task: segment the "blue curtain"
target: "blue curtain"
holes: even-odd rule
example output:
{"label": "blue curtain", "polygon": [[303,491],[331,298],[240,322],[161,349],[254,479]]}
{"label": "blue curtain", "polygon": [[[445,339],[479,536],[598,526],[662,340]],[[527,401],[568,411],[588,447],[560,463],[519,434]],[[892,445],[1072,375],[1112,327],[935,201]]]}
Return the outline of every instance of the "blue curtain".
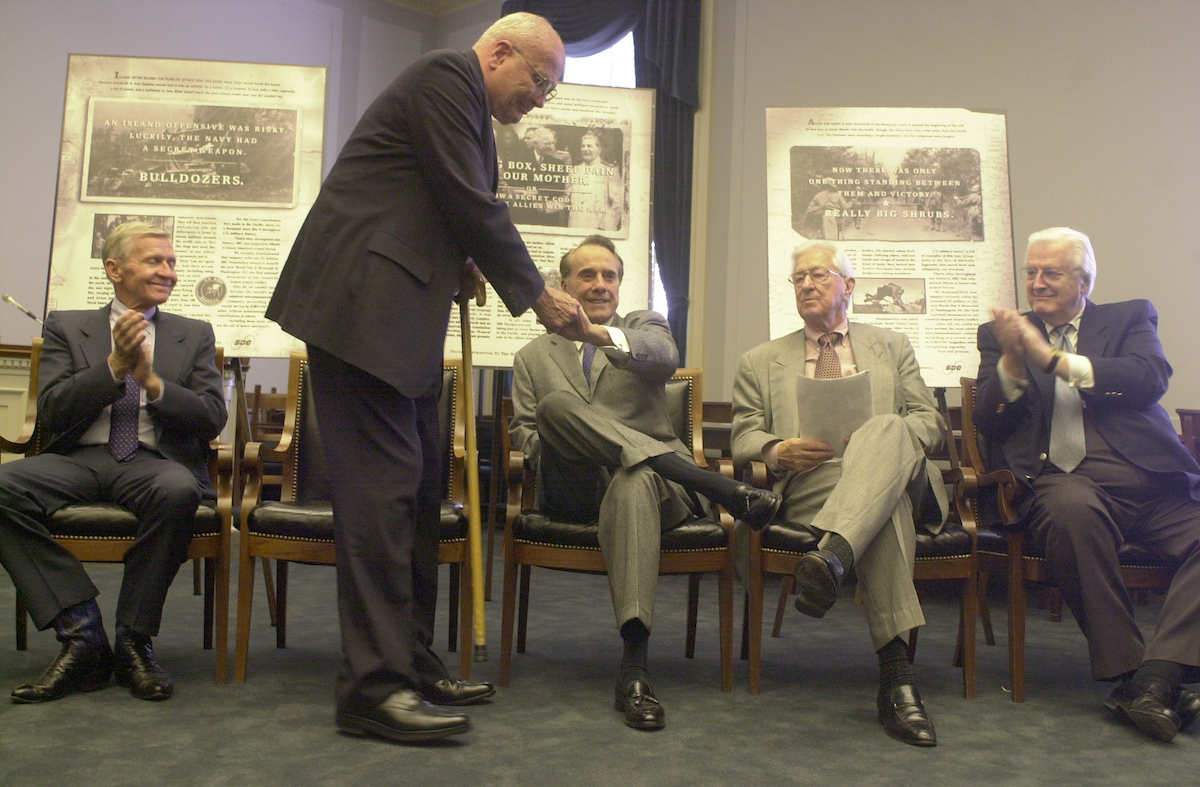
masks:
{"label": "blue curtain", "polygon": [[505,0],[501,15],[525,10],[548,18],[562,37],[569,56],[587,56],[610,47],[632,29],[634,33],[636,86],[656,88],[652,237],[668,303],[671,328],[682,359],[686,359],[691,223],[691,194],[694,115],[699,103],[700,0]]}

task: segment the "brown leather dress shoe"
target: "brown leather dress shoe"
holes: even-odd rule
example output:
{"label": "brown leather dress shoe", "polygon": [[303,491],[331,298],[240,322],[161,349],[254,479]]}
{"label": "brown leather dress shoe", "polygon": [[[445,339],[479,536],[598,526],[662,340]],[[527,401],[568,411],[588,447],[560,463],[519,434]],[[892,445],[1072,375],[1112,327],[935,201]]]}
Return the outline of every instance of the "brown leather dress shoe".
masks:
{"label": "brown leather dress shoe", "polygon": [[881,689],[877,697],[878,718],[888,735],[900,741],[914,746],[931,747],[936,745],[936,734],[931,721],[922,703],[916,687],[912,685],[903,685],[886,692]]}
{"label": "brown leather dress shoe", "polygon": [[462,706],[476,704],[494,696],[496,692],[495,686],[490,682],[471,682],[446,678],[422,689],[421,694],[426,701],[435,705],[446,706]]}
{"label": "brown leather dress shoe", "polygon": [[92,646],[82,639],[73,639],[64,642],[62,650],[40,677],[13,690],[11,697],[12,703],[23,704],[41,703],[56,700],[76,691],[85,692],[101,689],[109,685],[113,669],[113,655],[106,640],[102,648]]}
{"label": "brown leather dress shoe", "polygon": [[1175,689],[1163,681],[1151,680],[1139,686],[1132,680],[1125,680],[1116,686],[1104,703],[1105,707],[1121,721],[1132,724],[1148,736],[1164,742],[1172,740],[1180,729],[1191,723],[1200,709],[1200,697],[1185,689]]}
{"label": "brown leather dress shoe", "polygon": [[838,588],[843,577],[844,571],[841,561],[833,552],[826,550],[814,550],[802,555],[796,567],[794,576],[797,595],[794,605],[798,611],[815,618],[822,618],[837,600]]}
{"label": "brown leather dress shoe", "polygon": [[338,709],[336,715],[336,726],[343,732],[358,736],[372,736],[404,743],[418,743],[440,739],[448,736],[467,732],[470,726],[468,717],[462,713],[451,711],[432,705],[412,690],[401,690],[392,694],[382,703],[375,707],[353,704]]}
{"label": "brown leather dress shoe", "polygon": [[119,632],[116,640],[115,667],[114,671],[117,684],[130,689],[131,695],[136,698],[151,701],[162,701],[170,698],[173,693],[173,681],[155,660],[150,637],[128,630]]}
{"label": "brown leather dress shoe", "polygon": [[656,730],[665,727],[665,711],[653,694],[653,690],[647,682],[635,679],[623,688],[618,685],[615,692],[614,709],[624,713],[624,723],[631,728],[642,730]]}

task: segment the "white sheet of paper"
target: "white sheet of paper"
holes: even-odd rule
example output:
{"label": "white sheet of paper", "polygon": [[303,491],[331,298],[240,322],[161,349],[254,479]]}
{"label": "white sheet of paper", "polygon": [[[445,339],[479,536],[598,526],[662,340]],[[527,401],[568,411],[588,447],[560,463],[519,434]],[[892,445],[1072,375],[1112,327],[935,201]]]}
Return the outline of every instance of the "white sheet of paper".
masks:
{"label": "white sheet of paper", "polygon": [[836,458],[842,457],[846,446],[847,438],[873,415],[870,376],[869,370],[839,379],[820,379],[797,376],[797,396],[799,419],[799,437],[825,442],[832,447]]}

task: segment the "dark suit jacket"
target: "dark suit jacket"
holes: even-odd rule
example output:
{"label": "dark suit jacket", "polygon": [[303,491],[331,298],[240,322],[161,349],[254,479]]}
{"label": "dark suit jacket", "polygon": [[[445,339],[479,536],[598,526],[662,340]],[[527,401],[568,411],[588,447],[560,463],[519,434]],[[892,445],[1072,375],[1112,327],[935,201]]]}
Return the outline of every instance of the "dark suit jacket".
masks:
{"label": "dark suit jacket", "polygon": [[[208,474],[207,443],[218,435],[227,417],[222,388],[222,377],[215,365],[215,340],[211,324],[160,311],[155,318],[155,346],[153,366],[165,385],[160,401],[147,405],[147,410],[158,431],[158,449],[163,455],[189,468],[199,481],[205,497],[215,497]],[[49,312],[45,321],[39,373],[38,417],[41,425],[50,434],[42,441],[43,451],[68,455],[78,447],[78,440],[104,409],[124,395],[125,383],[114,381],[106,360],[112,347],[109,319],[110,308],[107,304],[103,309]]]}
{"label": "dark suit jacket", "polygon": [[[1077,335],[1076,352],[1090,358],[1096,383],[1093,389],[1080,389],[1089,421],[1118,453],[1131,463],[1151,472],[1182,472],[1188,475],[1194,499],[1200,500],[1200,467],[1178,438],[1169,417],[1158,401],[1167,389],[1171,370],[1157,335],[1157,312],[1148,300],[1137,300],[1108,304],[1086,303]],[[996,367],[1003,351],[992,331],[992,323],[986,323],[978,330],[978,344],[981,354],[974,419],[987,444],[989,469],[1008,468],[1027,485],[1042,472],[1047,460],[1054,395],[1054,376],[1036,368],[1026,370],[1030,383],[1021,399],[1006,403]],[[1030,312],[1025,316],[1044,333],[1044,323]],[[1032,495],[1024,495],[1022,514],[1027,511]]]}
{"label": "dark suit jacket", "polygon": [[406,397],[434,394],[441,385],[441,361],[452,296],[457,292],[465,260],[470,256],[514,315],[524,312],[540,295],[545,285],[502,201],[497,198],[497,158],[483,74],[476,53],[439,50],[423,56],[401,74],[367,109],[335,163],[293,246],[266,314],[290,333],[387,382]]}
{"label": "dark suit jacket", "polygon": [[615,315],[611,325],[623,331],[632,350],[627,356],[614,348],[599,348],[593,362],[590,385],[584,376],[575,342],[554,334],[545,334],[533,340],[517,353],[514,360],[513,400],[514,416],[510,428],[513,446],[522,450],[535,466],[541,456],[535,414],[538,402],[554,390],[574,390],[601,412],[622,424],[669,445],[680,454],[691,455],[675,434],[663,384],[678,370],[678,353],[666,319],[652,311],[633,311],[626,317]]}

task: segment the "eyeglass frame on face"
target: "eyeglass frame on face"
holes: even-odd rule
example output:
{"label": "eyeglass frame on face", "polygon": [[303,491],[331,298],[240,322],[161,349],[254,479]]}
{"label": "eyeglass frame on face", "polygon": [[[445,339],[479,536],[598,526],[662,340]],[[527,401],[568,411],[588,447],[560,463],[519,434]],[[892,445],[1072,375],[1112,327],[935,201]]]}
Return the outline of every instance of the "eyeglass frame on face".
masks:
{"label": "eyeglass frame on face", "polygon": [[1062,281],[1069,276],[1074,276],[1075,270],[1064,270],[1049,267],[1043,268],[1038,268],[1027,265],[1024,270],[1026,282],[1031,283],[1035,282],[1040,274],[1043,280],[1049,284],[1055,285]]}
{"label": "eyeglass frame on face", "polygon": [[552,84],[552,80],[542,74],[514,44],[511,49],[518,54],[530,69],[534,78],[534,89],[542,95],[544,102],[549,102],[554,98],[557,92],[557,86],[551,87],[547,92],[546,88]]}
{"label": "eyeglass frame on face", "polygon": [[828,283],[832,280],[830,275],[845,279],[845,275],[828,267],[820,266],[809,270],[795,272],[789,276],[787,280],[795,287],[802,286],[805,279],[811,279],[812,283],[817,286],[821,286]]}

